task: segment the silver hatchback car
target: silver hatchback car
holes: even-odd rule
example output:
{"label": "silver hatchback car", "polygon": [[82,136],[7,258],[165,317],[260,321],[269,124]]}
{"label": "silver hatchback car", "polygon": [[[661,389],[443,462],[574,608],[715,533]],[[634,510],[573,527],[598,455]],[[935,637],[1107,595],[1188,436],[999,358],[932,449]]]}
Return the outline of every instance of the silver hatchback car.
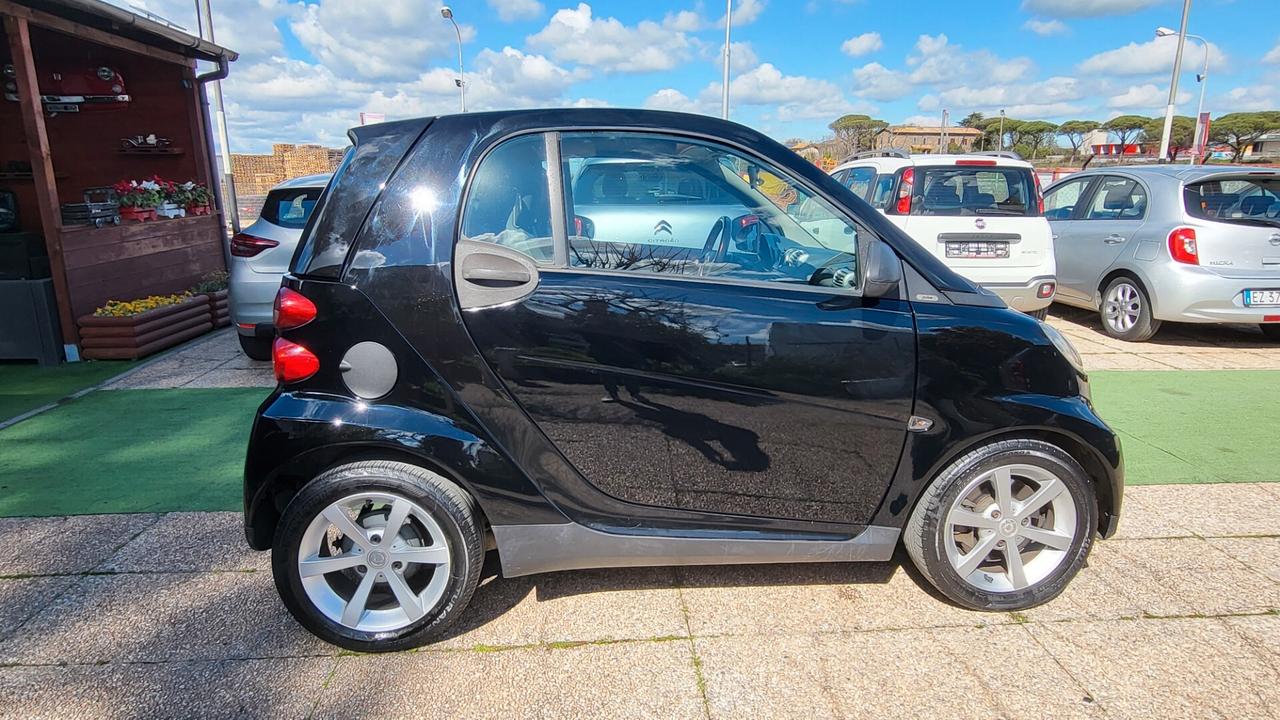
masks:
{"label": "silver hatchback car", "polygon": [[1103,329],[1111,336],[1128,341],[1145,341],[1154,335],[1163,321],[1198,323],[1257,323],[1268,339],[1280,340],[1280,170],[1242,166],[1148,165],[1089,169],[1065,178],[1045,191],[1045,214],[1052,228],[1057,260],[1058,287],[1055,301],[1100,312]]}
{"label": "silver hatchback car", "polygon": [[328,173],[295,178],[279,184],[269,191],[258,219],[230,239],[229,295],[232,320],[236,327],[242,349],[251,359],[270,360],[274,330],[272,323],[273,305],[282,278],[288,267],[308,218],[330,178]]}

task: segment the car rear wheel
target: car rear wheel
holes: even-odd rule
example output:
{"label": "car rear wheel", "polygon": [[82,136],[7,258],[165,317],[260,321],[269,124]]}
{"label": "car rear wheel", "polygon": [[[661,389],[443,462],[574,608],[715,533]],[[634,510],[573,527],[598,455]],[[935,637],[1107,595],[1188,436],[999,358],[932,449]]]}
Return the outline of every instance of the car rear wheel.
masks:
{"label": "car rear wheel", "polygon": [[1264,337],[1268,340],[1275,342],[1280,342],[1280,324],[1260,324],[1259,327]]}
{"label": "car rear wheel", "polygon": [[483,559],[482,531],[474,501],[460,487],[425,469],[399,462],[372,461],[349,464],[329,470],[304,487],[287,507],[274,537],[272,563],[276,586],[287,608],[302,625],[317,636],[340,647],[361,652],[395,651],[420,646],[440,634],[465,609],[477,584]]}
{"label": "car rear wheel", "polygon": [[1113,280],[1104,290],[1100,315],[1103,329],[1109,335],[1118,339],[1133,342],[1141,342],[1150,339],[1158,330],[1161,323],[1153,317],[1151,302],[1146,292],[1136,280],[1127,276],[1121,276]]}
{"label": "car rear wheel", "polygon": [[1029,312],[1027,314],[1035,319],[1043,321],[1047,318],[1048,310],[1047,306],[1041,309]]}
{"label": "car rear wheel", "polygon": [[921,497],[904,531],[904,544],[915,565],[938,591],[955,603],[974,610],[1007,611],[1033,607],[1057,597],[1086,561],[1097,525],[1097,506],[1093,485],[1078,463],[1060,448],[1041,441],[1021,439],[997,442],[967,454],[942,472]]}
{"label": "car rear wheel", "polygon": [[245,355],[251,359],[262,361],[268,361],[272,359],[271,354],[272,338],[266,337],[254,337],[238,334],[239,342],[242,350]]}

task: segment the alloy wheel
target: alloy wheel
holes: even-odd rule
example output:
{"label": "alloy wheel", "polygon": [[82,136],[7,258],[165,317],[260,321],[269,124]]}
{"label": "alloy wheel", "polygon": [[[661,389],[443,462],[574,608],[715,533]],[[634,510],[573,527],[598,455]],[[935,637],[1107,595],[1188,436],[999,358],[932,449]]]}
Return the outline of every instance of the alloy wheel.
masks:
{"label": "alloy wheel", "polygon": [[361,492],[331,503],[311,521],[300,542],[297,567],[306,596],[320,613],[343,626],[365,632],[395,631],[410,625],[431,611],[442,597],[450,577],[451,554],[443,529],[433,516],[414,501],[386,492]]}
{"label": "alloy wheel", "polygon": [[1109,327],[1117,333],[1125,333],[1130,331],[1138,321],[1142,313],[1141,295],[1135,286],[1127,282],[1120,282],[1111,287],[1104,301],[1103,316]]}
{"label": "alloy wheel", "polygon": [[989,592],[1017,592],[1048,578],[1066,559],[1075,539],[1077,519],[1074,499],[1065,482],[1048,469],[1028,464],[1007,464],[989,470],[972,479],[959,494],[946,514],[944,539],[947,558],[958,576],[971,586]]}

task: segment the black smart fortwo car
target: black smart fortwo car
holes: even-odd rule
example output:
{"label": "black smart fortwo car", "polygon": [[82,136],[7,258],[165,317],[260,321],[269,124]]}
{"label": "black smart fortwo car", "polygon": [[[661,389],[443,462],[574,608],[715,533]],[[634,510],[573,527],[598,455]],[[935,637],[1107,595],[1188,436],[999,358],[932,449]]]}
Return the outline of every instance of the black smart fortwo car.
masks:
{"label": "black smart fortwo car", "polygon": [[1055,597],[1084,563],[1095,536],[1114,533],[1121,507],[1122,463],[1118,438],[1094,412],[1080,359],[1065,337],[955,274],[847,189],[779,144],[741,125],[699,116],[631,110],[551,110],[455,115],[353,129],[353,146],[316,206],[276,301],[274,359],[279,386],[258,410],[244,473],[246,535],[253,548],[272,550],[275,581],[287,608],[313,633],[343,647],[372,652],[410,647],[435,638],[467,608],[487,551],[495,551],[505,576],[584,568],[658,565],[889,560],[900,542],[928,582],[960,606],[986,610],[1023,609]]}

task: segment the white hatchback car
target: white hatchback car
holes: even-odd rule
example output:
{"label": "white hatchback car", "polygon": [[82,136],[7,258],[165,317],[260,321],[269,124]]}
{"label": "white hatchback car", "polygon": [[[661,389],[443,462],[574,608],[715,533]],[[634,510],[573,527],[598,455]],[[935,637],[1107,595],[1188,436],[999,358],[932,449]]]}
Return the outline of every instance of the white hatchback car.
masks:
{"label": "white hatchback car", "polygon": [[911,154],[901,150],[889,149],[859,153],[834,169],[831,175],[886,215],[896,225],[958,273],[1000,296],[1010,307],[1043,319],[1056,291],[1056,268],[1051,229],[1043,214],[1042,188],[1032,166],[1013,153]]}
{"label": "white hatchback car", "polygon": [[283,276],[287,270],[305,225],[330,178],[330,174],[318,174],[291,179],[276,186],[269,191],[258,219],[230,240],[229,296],[232,319],[238,333],[241,347],[248,357],[259,360],[270,360],[273,337],[273,304]]}

